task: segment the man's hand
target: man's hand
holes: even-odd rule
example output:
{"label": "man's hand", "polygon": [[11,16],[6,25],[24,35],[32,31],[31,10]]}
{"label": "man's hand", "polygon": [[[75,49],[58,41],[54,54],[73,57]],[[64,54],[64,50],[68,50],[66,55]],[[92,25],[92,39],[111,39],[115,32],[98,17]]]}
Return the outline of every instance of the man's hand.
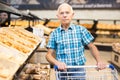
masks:
{"label": "man's hand", "polygon": [[97,70],[101,70],[106,68],[106,64],[102,62],[98,62],[97,65]]}
{"label": "man's hand", "polygon": [[58,70],[62,70],[66,71],[66,67],[67,67],[65,63],[57,61],[59,62],[55,65],[58,67]]}

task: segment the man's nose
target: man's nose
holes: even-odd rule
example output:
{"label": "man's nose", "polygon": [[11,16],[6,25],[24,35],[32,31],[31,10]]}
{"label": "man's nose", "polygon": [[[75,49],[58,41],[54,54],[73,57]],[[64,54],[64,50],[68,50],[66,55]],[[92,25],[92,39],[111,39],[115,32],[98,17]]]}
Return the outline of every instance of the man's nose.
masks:
{"label": "man's nose", "polygon": [[68,14],[64,13],[63,16],[66,17],[67,15]]}

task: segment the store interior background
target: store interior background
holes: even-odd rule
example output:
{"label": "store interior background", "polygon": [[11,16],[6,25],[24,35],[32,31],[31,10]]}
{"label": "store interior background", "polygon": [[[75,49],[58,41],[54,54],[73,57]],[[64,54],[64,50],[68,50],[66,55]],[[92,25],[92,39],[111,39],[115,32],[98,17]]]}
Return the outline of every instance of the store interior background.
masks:
{"label": "store interior background", "polygon": [[[95,22],[92,21],[97,20],[102,20],[99,22],[110,24],[114,24],[114,20],[117,20],[116,24],[120,24],[120,8],[98,8],[90,9],[84,8],[86,9],[77,9],[77,10],[75,9],[74,11],[75,15],[74,13],[73,23],[77,23],[77,19],[81,20],[80,21],[80,24],[83,18],[83,23],[86,22],[90,23],[90,24]],[[57,21],[56,12],[56,10],[34,10],[27,9],[23,10],[18,10],[25,13],[28,13],[28,11],[33,14],[44,20],[45,19],[50,19],[50,21],[55,21],[53,20]],[[50,64],[46,61],[45,57],[45,53],[46,55],[47,51],[45,47],[43,49],[39,48],[35,53],[31,59],[30,62],[33,63],[41,63]],[[103,61],[104,61],[109,64],[110,62],[111,64],[112,54],[113,54],[112,47],[109,48],[108,46],[112,46],[112,43],[104,43],[106,44],[101,43],[99,44],[105,46],[102,49],[104,48],[104,50],[100,50],[101,56],[102,54]],[[91,65],[92,63],[92,65],[96,64],[92,56],[88,54],[88,56],[87,53],[89,53],[88,49],[86,49],[85,52],[85,54],[88,59],[87,64],[87,65]],[[115,64],[116,69],[117,68],[119,76],[120,78],[120,67],[116,66]],[[51,75],[55,72],[53,70],[50,70],[54,72],[49,73],[51,74],[50,78],[51,76],[51,80],[53,79],[53,75]],[[119,66],[120,66],[120,53],[118,56]],[[14,18],[16,18],[19,16],[14,15],[10,15]],[[105,47],[108,47],[109,49],[110,50],[105,50]],[[30,0],[33,1],[30,3],[34,3],[34,0]],[[120,39],[120,37],[118,38],[116,39]],[[89,61],[91,60],[91,62],[88,62]],[[84,20],[85,18],[85,22]],[[104,39],[105,41],[105,38]],[[114,43],[114,40],[113,41]],[[120,40],[119,41],[120,43]]]}
{"label": "store interior background", "polygon": [[[82,19],[86,19],[86,20],[85,22],[90,19],[92,20],[87,22],[90,23],[88,22],[92,23],[91,22],[93,23],[92,19],[93,20],[97,20],[102,19],[103,21],[101,21],[102,23],[113,24],[114,24],[114,20],[120,20],[120,9],[109,9],[103,8],[105,9],[82,9],[74,10],[75,15],[74,13],[73,23],[76,23],[76,19],[81,19],[82,22]],[[57,20],[56,14],[56,10],[30,10],[30,12],[38,16],[43,19],[46,18],[54,21],[54,19]],[[111,51],[103,50],[104,51],[100,50],[101,56],[102,54],[103,61],[104,61],[109,64],[110,62],[111,64],[111,59],[112,49]],[[92,64],[92,65],[96,64],[94,62],[96,61],[92,60],[94,61],[88,62],[86,63],[90,65]],[[90,58],[90,61],[92,57],[88,54],[87,59],[88,58]],[[120,24],[120,21],[117,21],[117,24]],[[87,50],[88,51],[84,51],[87,52],[86,55],[90,52]],[[26,10],[21,10],[24,12],[26,12]],[[55,75],[50,76],[53,78],[54,76]],[[120,73],[119,71],[119,75],[120,77]],[[105,21],[103,20],[109,20]],[[110,20],[111,20],[113,21],[109,21]],[[117,68],[119,69],[118,66]],[[87,60],[89,61],[89,59]]]}
{"label": "store interior background", "polygon": [[[75,16],[74,14],[74,19],[96,19],[94,20],[101,19],[106,19],[110,20],[108,19],[115,20],[119,20],[120,18],[120,9],[80,9],[78,10],[74,10]],[[46,18],[50,19],[53,18],[57,18],[56,15],[56,10],[31,10],[29,11],[36,15],[40,17],[41,18]],[[26,12],[26,9],[25,11],[23,10],[21,11]]]}

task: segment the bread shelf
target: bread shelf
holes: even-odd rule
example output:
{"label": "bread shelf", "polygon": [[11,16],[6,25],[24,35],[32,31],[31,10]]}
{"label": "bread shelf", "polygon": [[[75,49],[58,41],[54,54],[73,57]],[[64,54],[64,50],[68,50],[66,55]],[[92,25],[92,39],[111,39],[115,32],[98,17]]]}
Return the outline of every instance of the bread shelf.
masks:
{"label": "bread shelf", "polygon": [[[0,41],[0,61],[1,59],[0,67],[1,71],[0,69],[0,76],[1,74],[0,79],[3,80],[13,80],[11,79],[16,77],[14,76],[18,76],[21,70],[27,63],[34,53],[40,44],[41,43],[41,39],[37,36],[34,35],[30,32],[29,32],[22,28],[13,28],[5,27],[4,29],[4,27],[0,29],[0,38],[1,36]],[[8,75],[4,77],[5,71],[3,70],[7,70],[7,73],[11,73],[9,74],[5,74]],[[29,51],[26,52],[27,48]]]}
{"label": "bread shelf", "polygon": [[13,80],[17,80],[21,72],[24,68],[26,65],[26,63],[27,65],[29,61],[34,54],[36,50],[37,50],[40,45],[40,42],[36,47],[31,53],[21,66],[19,68],[15,74]]}

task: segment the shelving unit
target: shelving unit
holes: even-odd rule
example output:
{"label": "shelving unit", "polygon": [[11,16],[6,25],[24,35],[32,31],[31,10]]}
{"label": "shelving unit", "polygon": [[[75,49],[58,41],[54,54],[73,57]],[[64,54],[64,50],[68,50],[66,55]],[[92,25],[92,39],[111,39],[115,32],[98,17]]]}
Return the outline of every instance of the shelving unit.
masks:
{"label": "shelving unit", "polygon": [[33,51],[28,57],[25,61],[19,68],[14,75],[13,80],[18,80],[18,78],[20,74],[26,65],[27,63],[28,65],[29,61],[33,55],[34,55],[40,44],[40,42]]}
{"label": "shelving unit", "polygon": [[[40,44],[41,43],[41,39],[37,36],[33,35],[31,32],[24,30],[26,29],[20,28],[11,28],[7,27],[5,28],[1,28],[0,31],[0,57],[1,55],[0,59],[1,61],[0,68],[1,66],[0,71],[1,71],[0,75],[1,73],[0,79],[3,80],[11,80],[17,78],[17,76],[21,73],[21,71],[28,62],[29,60],[32,56]],[[6,73],[6,76],[7,77],[2,77],[2,75],[4,76],[5,74],[2,73]],[[12,67],[14,68],[12,72]],[[10,67],[9,65],[10,63]],[[17,80],[19,79],[15,79]]]}
{"label": "shelving unit", "polygon": [[[40,18],[29,12],[28,14],[24,14],[20,11],[11,7],[10,6],[0,2],[0,12],[7,12],[5,13],[9,14],[9,23],[5,29],[4,26],[0,30],[0,55],[4,56],[2,57],[4,58],[0,57],[1,62],[0,67],[0,71],[3,71],[0,74],[0,80],[18,80],[20,77],[20,75],[24,69],[25,69],[26,65],[30,64],[30,60],[33,56],[37,50],[41,43],[41,41],[40,37],[33,34],[32,28],[31,26],[34,26],[34,23],[39,21],[40,20],[45,21],[44,24],[48,23],[47,22],[47,19],[44,20]],[[18,16],[18,18],[12,19],[11,14]],[[17,19],[19,21],[17,26],[16,23]],[[5,63],[5,64],[2,62],[6,62],[8,63],[8,65]],[[6,71],[6,75],[4,78],[4,74]],[[42,75],[38,75],[36,76],[40,76]],[[12,54],[9,56],[7,55]],[[28,24],[26,25],[26,22]],[[20,24],[22,24],[23,25],[19,25]],[[38,67],[40,67],[39,64]],[[14,20],[13,22],[11,21]],[[26,26],[21,26],[24,25]],[[3,74],[3,78],[2,76]],[[40,70],[39,71],[40,73]]]}
{"label": "shelving unit", "polygon": [[[112,51],[112,43],[115,42],[120,42],[120,34],[119,36],[120,28],[120,23],[119,25],[120,20],[109,20],[105,19],[107,20],[101,19],[96,20],[88,19],[89,21],[93,21],[93,24],[91,28],[88,28],[85,26],[91,33],[95,38],[94,43],[98,48],[99,50]],[[87,21],[87,19],[85,19],[81,20],[83,19],[79,20],[79,24],[80,22],[81,21]]]}

